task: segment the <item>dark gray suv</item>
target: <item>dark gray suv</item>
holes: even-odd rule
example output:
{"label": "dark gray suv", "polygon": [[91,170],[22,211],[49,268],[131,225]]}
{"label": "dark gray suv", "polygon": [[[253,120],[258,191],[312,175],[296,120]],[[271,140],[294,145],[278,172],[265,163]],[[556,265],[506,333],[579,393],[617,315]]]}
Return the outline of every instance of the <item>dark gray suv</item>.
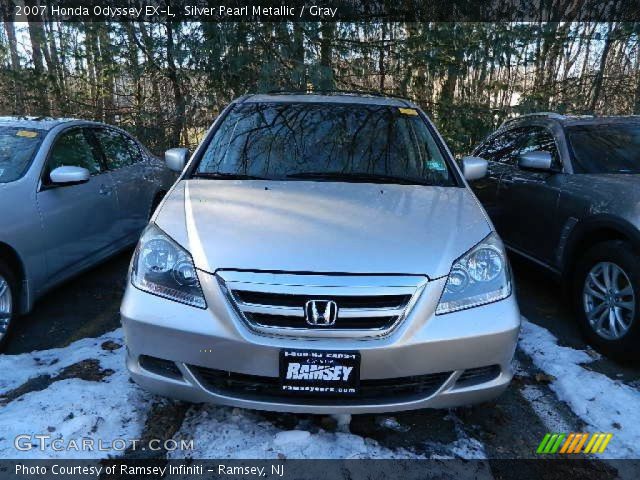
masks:
{"label": "dark gray suv", "polygon": [[497,230],[509,249],[530,259],[559,275],[567,287],[576,308],[581,325],[589,341],[606,354],[623,359],[638,359],[640,350],[640,308],[638,304],[640,291],[640,117],[603,117],[567,116],[550,113],[539,113],[520,117],[506,122],[473,151],[473,156],[488,160],[488,176],[471,183],[472,187],[493,221]]}

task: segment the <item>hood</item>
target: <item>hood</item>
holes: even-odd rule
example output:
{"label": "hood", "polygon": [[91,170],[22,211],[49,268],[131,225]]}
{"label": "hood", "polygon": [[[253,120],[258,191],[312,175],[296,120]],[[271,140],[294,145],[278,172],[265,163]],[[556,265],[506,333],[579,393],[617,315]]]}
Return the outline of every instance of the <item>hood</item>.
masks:
{"label": "hood", "polygon": [[284,181],[187,180],[181,182],[173,189],[156,218],[156,224],[192,253],[197,268],[210,272],[222,269],[270,270],[296,272],[325,272],[384,274],[420,274],[434,278],[447,275],[453,261],[489,234],[491,229],[479,204],[467,188],[330,182]]}

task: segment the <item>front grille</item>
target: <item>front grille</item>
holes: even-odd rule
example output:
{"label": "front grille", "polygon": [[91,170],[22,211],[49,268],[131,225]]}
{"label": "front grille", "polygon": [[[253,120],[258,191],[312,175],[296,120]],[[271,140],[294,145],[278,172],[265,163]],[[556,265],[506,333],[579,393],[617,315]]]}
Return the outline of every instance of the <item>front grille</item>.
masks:
{"label": "front grille", "polygon": [[[226,270],[218,272],[218,278],[238,314],[252,329],[268,334],[315,337],[359,337],[384,335],[393,329],[406,314],[411,305],[412,299],[426,282],[426,277],[417,275],[395,275],[383,276],[379,275],[309,274],[298,274],[259,272],[244,272]],[[305,305],[311,300],[336,302],[337,310],[335,321],[332,325],[314,325],[306,320]]]}
{"label": "front grille", "polygon": [[[236,290],[233,294],[240,302],[250,304],[269,305],[289,307],[297,307],[305,305],[307,301],[315,299],[324,299],[317,296],[285,294],[277,294],[271,293]],[[330,299],[337,302],[341,308],[401,308],[409,302],[411,295],[385,295],[373,296],[369,295],[355,296],[345,296],[333,295]]]}
{"label": "front grille", "polygon": [[266,400],[284,402],[290,402],[296,398],[315,398],[324,404],[350,404],[373,403],[386,400],[395,402],[427,397],[435,393],[449,378],[453,372],[445,372],[389,379],[361,380],[358,394],[346,397],[324,395],[319,396],[312,393],[289,396],[280,391],[280,378],[240,374],[190,365],[189,368],[201,384],[207,389],[215,393],[226,395],[247,400]]}
{"label": "front grille", "polygon": [[[253,324],[265,327],[286,328],[308,328],[304,317],[272,315],[246,312],[244,315]],[[390,327],[396,320],[397,316],[390,316],[386,317],[359,317],[339,319],[333,326],[325,328],[331,328],[337,330],[362,329],[382,329]]]}

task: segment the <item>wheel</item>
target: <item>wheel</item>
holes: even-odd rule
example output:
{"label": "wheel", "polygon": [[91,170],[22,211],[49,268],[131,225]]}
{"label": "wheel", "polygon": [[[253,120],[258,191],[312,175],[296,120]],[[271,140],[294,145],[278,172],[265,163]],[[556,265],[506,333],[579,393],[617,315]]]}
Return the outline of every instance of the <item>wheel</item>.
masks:
{"label": "wheel", "polygon": [[588,341],[598,350],[610,357],[627,361],[640,359],[640,308],[638,304],[640,297],[640,259],[626,241],[609,241],[594,246],[579,260],[575,270],[573,296],[582,329]]}
{"label": "wheel", "polygon": [[15,318],[17,285],[14,275],[4,262],[0,259],[0,352],[6,344],[12,323]]}

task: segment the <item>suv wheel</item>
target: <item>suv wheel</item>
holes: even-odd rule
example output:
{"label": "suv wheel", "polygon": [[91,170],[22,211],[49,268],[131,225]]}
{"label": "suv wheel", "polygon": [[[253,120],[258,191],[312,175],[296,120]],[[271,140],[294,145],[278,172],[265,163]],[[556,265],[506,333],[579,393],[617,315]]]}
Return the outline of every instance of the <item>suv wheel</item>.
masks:
{"label": "suv wheel", "polygon": [[574,300],[583,331],[590,343],[603,353],[612,357],[623,360],[630,360],[639,358],[638,344],[640,339],[640,308],[637,303],[640,296],[640,260],[627,243],[622,241],[612,241],[599,244],[590,249],[578,262],[574,283]]}
{"label": "suv wheel", "polygon": [[0,350],[6,344],[12,321],[15,316],[15,304],[16,284],[14,276],[5,263],[0,260]]}

